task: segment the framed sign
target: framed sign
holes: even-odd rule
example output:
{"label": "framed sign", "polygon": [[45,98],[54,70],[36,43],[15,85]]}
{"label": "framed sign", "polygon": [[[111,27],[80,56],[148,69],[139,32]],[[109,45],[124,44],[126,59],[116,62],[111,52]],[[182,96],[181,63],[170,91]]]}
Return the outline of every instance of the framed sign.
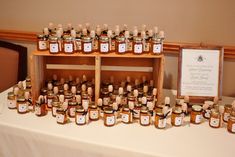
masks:
{"label": "framed sign", "polygon": [[185,96],[189,96],[191,102],[202,102],[205,100],[210,100],[217,96],[221,99],[222,89],[222,84],[223,62],[223,47],[195,47],[185,46],[180,48],[180,51],[178,63],[178,85],[177,98],[181,98]]}

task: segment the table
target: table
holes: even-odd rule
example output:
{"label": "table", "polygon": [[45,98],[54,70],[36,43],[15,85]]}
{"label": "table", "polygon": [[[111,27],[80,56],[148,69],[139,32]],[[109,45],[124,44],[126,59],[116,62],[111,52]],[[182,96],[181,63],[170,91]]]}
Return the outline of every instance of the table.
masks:
{"label": "table", "polygon": [[[224,156],[229,157],[235,155],[235,135],[227,132],[224,124],[222,128],[216,129],[210,128],[207,121],[199,125],[189,124],[189,118],[186,118],[184,126],[180,127],[171,127],[170,125],[164,130],[157,129],[152,125],[145,128],[137,123],[131,124],[124,124],[120,123],[112,127],[105,127],[102,120],[89,123],[89,125],[81,126],[76,125],[74,122],[64,125],[57,124],[55,118],[51,116],[50,111],[47,116],[41,117],[37,117],[34,113],[22,114],[17,114],[15,110],[8,109],[6,105],[6,95],[10,89],[0,94],[0,157],[28,157],[45,157],[49,156],[64,157],[64,156],[71,157],[88,157],[92,156],[105,157],[121,157],[125,156],[132,157],[195,157],[201,156],[212,157],[219,157]],[[164,90],[165,95],[169,95],[173,98],[176,94],[174,90]],[[235,98],[223,97],[223,103],[231,103]]]}

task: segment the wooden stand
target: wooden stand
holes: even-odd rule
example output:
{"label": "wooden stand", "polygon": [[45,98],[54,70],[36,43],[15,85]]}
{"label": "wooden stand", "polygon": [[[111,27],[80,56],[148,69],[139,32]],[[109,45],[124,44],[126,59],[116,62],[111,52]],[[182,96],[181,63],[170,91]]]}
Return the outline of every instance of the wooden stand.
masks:
{"label": "wooden stand", "polygon": [[40,93],[40,89],[44,84],[45,80],[52,77],[53,74],[57,74],[58,78],[62,77],[67,78],[70,74],[74,77],[80,77],[84,74],[90,79],[95,78],[95,99],[97,103],[100,93],[100,86],[101,80],[108,80],[110,76],[114,76],[115,82],[119,82],[125,80],[127,76],[131,77],[133,82],[135,78],[141,79],[142,76],[146,76],[147,80],[152,79],[154,80],[154,86],[158,89],[157,100],[159,105],[162,101],[162,90],[163,86],[164,66],[164,55],[156,55],[148,54],[136,55],[128,53],[128,54],[119,55],[114,53],[105,54],[101,54],[97,52],[89,54],[76,53],[72,54],[51,54],[47,51],[34,51],[30,57],[32,86],[33,98],[35,100],[37,99]]}

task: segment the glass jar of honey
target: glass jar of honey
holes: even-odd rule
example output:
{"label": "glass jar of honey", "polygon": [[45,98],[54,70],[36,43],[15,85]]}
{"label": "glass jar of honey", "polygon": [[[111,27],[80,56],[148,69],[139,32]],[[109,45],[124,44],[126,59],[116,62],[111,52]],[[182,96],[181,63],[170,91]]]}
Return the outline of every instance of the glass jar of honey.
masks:
{"label": "glass jar of honey", "polygon": [[84,108],[79,108],[76,110],[76,114],[75,121],[77,125],[82,125],[86,124],[86,116]]}
{"label": "glass jar of honey", "polygon": [[64,36],[63,45],[63,49],[64,53],[70,54],[74,53],[74,45],[73,38],[70,36]]}
{"label": "glass jar of honey", "polygon": [[218,110],[216,109],[211,109],[211,114],[209,122],[210,127],[215,128],[219,128],[221,124],[221,116]]}
{"label": "glass jar of honey", "polygon": [[222,118],[224,122],[228,122],[229,116],[230,118],[230,114],[232,111],[232,105],[230,104],[225,104],[224,109],[224,113],[222,114]]}
{"label": "glass jar of honey", "polygon": [[190,122],[194,124],[200,124],[202,121],[202,107],[199,105],[193,105],[192,108],[192,110],[190,114],[191,115]]}
{"label": "glass jar of honey", "polygon": [[92,51],[92,41],[90,37],[86,36],[85,35],[82,39],[82,52],[86,54],[89,53],[93,52]]}
{"label": "glass jar of honey", "polygon": [[127,124],[132,122],[132,113],[128,107],[127,105],[125,106],[124,107],[122,111],[121,116],[122,122]]}
{"label": "glass jar of honey", "polygon": [[56,54],[60,52],[60,46],[58,41],[58,37],[54,36],[50,36],[49,39],[49,52],[52,54]]}
{"label": "glass jar of honey", "polygon": [[37,37],[37,50],[40,51],[44,51],[48,49],[47,45],[47,41],[46,37],[42,34],[39,34]]}
{"label": "glass jar of honey", "polygon": [[54,100],[53,99],[52,106],[52,116],[55,117],[56,117],[56,112],[59,107],[60,109],[60,103],[57,99],[56,101]]}
{"label": "glass jar of honey", "polygon": [[140,125],[145,126],[149,126],[151,123],[151,115],[148,113],[147,108],[142,108],[140,112],[140,120],[139,118]]}
{"label": "glass jar of honey", "polygon": [[110,107],[108,107],[104,109],[104,125],[110,127],[110,126],[114,126],[116,122],[116,120],[113,109]]}
{"label": "glass jar of honey", "polygon": [[75,116],[75,112],[77,107],[77,103],[75,99],[71,100],[69,100],[68,105],[68,115],[70,118],[74,118]]}
{"label": "glass jar of honey", "polygon": [[235,111],[232,111],[228,120],[227,124],[227,128],[228,132],[233,133],[235,133]]}
{"label": "glass jar of honey", "polygon": [[82,41],[80,37],[81,36],[76,35],[75,42],[75,51],[80,52],[82,51]]}
{"label": "glass jar of honey", "polygon": [[68,119],[66,110],[65,110],[62,108],[58,108],[56,111],[56,120],[58,124],[66,124]]}
{"label": "glass jar of honey", "polygon": [[140,115],[140,112],[142,107],[141,103],[136,103],[134,108],[133,111],[134,111],[133,116],[135,119],[139,119]]}
{"label": "glass jar of honey", "polygon": [[35,114],[38,116],[45,116],[47,114],[46,105],[45,103],[41,103],[37,101],[35,105]]}
{"label": "glass jar of honey", "polygon": [[28,103],[27,103],[25,98],[23,96],[19,96],[17,99],[17,112],[21,114],[27,113],[28,111]]}
{"label": "glass jar of honey", "polygon": [[89,114],[89,119],[93,121],[100,119],[99,118],[99,111],[96,105],[91,105],[89,108],[89,112],[88,110]]}
{"label": "glass jar of honey", "polygon": [[89,102],[90,103],[88,94],[82,94],[82,106],[89,106]]}
{"label": "glass jar of honey", "polygon": [[52,102],[54,98],[54,95],[52,91],[48,91],[47,96],[47,108],[51,108],[52,106]]}
{"label": "glass jar of honey", "polygon": [[8,94],[7,101],[7,105],[9,109],[16,109],[17,106],[16,103],[17,105],[16,101],[16,97],[13,92],[9,92]]}
{"label": "glass jar of honey", "polygon": [[156,112],[155,116],[155,120],[154,124],[156,128],[163,129],[166,127],[166,118],[162,112]]}
{"label": "glass jar of honey", "polygon": [[123,36],[118,36],[116,39],[116,50],[118,54],[124,54],[126,51],[126,46],[125,37]]}
{"label": "glass jar of honey", "polygon": [[211,111],[212,108],[214,103],[212,102],[214,101],[206,101],[203,103],[208,104],[208,108],[203,110],[203,117],[206,119],[210,119]]}
{"label": "glass jar of honey", "polygon": [[106,36],[101,36],[100,39],[99,49],[101,53],[108,53],[109,51],[109,38]]}
{"label": "glass jar of honey", "polygon": [[151,50],[152,54],[157,55],[162,54],[163,49],[161,39],[156,37],[153,37],[152,39],[151,46]]}
{"label": "glass jar of honey", "polygon": [[143,52],[143,47],[142,38],[138,37],[135,37],[133,43],[133,50],[134,54],[142,54]]}
{"label": "glass jar of honey", "polygon": [[171,118],[171,122],[172,126],[181,126],[183,123],[182,109],[178,107],[175,107],[172,112]]}

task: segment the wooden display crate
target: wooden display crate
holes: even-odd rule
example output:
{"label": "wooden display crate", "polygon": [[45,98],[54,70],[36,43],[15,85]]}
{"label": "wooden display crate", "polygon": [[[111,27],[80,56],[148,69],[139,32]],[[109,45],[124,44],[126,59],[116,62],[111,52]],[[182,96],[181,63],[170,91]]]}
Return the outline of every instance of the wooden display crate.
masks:
{"label": "wooden display crate", "polygon": [[164,74],[164,55],[156,55],[148,54],[136,55],[128,53],[121,55],[113,53],[105,54],[101,54],[97,52],[89,54],[76,53],[72,54],[51,54],[47,51],[34,51],[30,57],[32,88],[34,101],[39,96],[40,92],[40,88],[44,85],[45,79],[51,78],[53,74],[57,74],[59,78],[62,77],[66,78],[70,75],[76,77],[80,77],[84,74],[86,74],[88,79],[95,78],[95,99],[97,103],[100,93],[100,86],[101,80],[108,80],[110,76],[114,76],[114,80],[119,82],[125,80],[127,76],[131,77],[133,82],[135,78],[141,79],[140,78],[145,75],[147,79],[154,79],[154,85],[158,90],[157,100],[161,100],[157,102],[160,104],[162,99],[163,80]]}

